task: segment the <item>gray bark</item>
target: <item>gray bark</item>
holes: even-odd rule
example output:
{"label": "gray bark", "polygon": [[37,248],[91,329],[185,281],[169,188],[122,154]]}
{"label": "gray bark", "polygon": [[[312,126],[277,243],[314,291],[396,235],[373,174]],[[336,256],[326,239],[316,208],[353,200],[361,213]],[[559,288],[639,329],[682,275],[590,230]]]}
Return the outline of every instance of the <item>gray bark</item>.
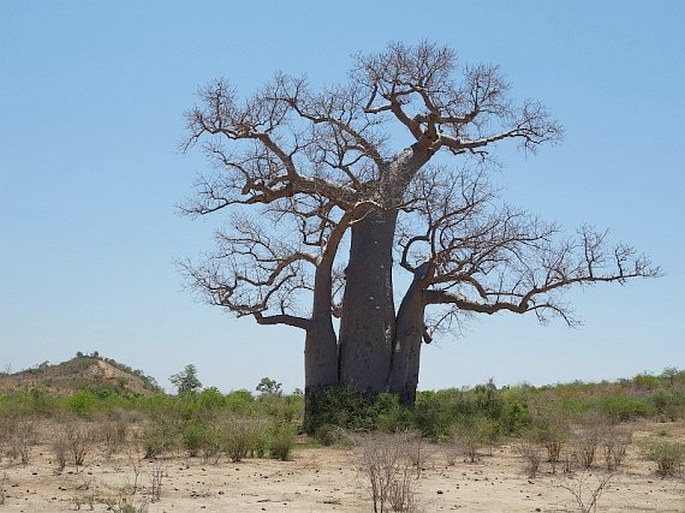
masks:
{"label": "gray bark", "polygon": [[395,321],[392,278],[392,251],[397,215],[396,211],[374,211],[352,227],[349,265],[346,271],[346,286],[343,301],[343,309],[340,330],[340,382],[359,392],[385,392],[390,364]]}
{"label": "gray bark", "polygon": [[387,391],[391,367],[396,324],[392,277],[393,262],[392,255],[398,211],[396,207],[402,203],[407,187],[411,180],[432,155],[433,151],[422,141],[415,144],[401,152],[381,170],[381,179],[379,183],[379,197],[388,210],[373,211],[351,228],[351,245],[346,277],[346,282],[340,331],[340,382],[359,392],[374,393]]}
{"label": "gray bark", "polygon": [[412,405],[415,399],[419,376],[420,353],[424,330],[424,324],[425,302],[420,277],[416,276],[404,297],[397,314],[395,336],[393,343],[392,361],[388,381],[388,391],[397,394],[405,404]]}

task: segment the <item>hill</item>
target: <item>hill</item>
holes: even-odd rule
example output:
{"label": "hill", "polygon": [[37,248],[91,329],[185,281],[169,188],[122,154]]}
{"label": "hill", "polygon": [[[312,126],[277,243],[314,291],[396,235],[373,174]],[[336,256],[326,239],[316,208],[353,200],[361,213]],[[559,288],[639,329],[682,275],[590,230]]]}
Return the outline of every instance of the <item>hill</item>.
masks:
{"label": "hill", "polygon": [[67,361],[55,365],[45,362],[25,370],[9,374],[0,374],[0,393],[8,393],[33,389],[38,389],[48,392],[63,395],[69,395],[78,390],[109,391],[124,396],[146,395],[163,392],[154,379],[146,375],[141,371],[133,369],[110,358],[102,358],[96,353],[85,355],[79,352],[75,357]]}

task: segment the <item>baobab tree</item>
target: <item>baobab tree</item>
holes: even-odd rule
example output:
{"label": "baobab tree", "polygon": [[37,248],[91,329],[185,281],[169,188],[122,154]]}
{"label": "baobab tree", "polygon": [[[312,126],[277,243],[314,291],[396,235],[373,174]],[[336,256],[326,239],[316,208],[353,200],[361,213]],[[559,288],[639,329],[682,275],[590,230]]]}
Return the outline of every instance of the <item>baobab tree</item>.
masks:
{"label": "baobab tree", "polygon": [[[564,237],[559,228],[502,202],[486,177],[493,149],[510,141],[529,152],[560,140],[562,130],[539,101],[527,100],[518,105],[508,96],[509,87],[495,66],[459,66],[453,50],[425,42],[413,47],[395,43],[378,55],[357,55],[347,83],[313,92],[304,78],[279,73],[259,91],[244,100],[226,80],[216,80],[200,90],[198,105],[187,113],[188,136],[183,148],[200,147],[212,163],[212,170],[199,178],[194,195],[181,207],[193,217],[227,212],[230,225],[216,234],[217,250],[200,263],[183,265],[188,277],[208,302],[265,325],[283,324],[304,330],[307,415],[315,415],[317,395],[328,386],[344,385],[360,393],[392,392],[411,405],[417,388],[421,344],[430,342],[435,330],[458,321],[464,314],[508,312],[536,314],[542,321],[554,315],[573,325],[573,313],[559,298],[570,286],[657,276],[660,270],[629,246],[607,244],[606,235],[584,226],[572,237]],[[393,273],[407,272],[412,281],[396,306]]]}

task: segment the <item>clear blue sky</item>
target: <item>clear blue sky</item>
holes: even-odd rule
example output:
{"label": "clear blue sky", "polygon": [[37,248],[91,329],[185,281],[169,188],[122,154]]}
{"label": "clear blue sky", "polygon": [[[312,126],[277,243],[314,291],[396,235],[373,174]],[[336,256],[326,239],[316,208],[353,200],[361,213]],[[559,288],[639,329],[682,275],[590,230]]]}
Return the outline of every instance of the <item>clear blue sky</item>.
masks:
{"label": "clear blue sky", "polygon": [[585,325],[573,330],[558,322],[542,328],[533,318],[505,315],[475,320],[463,338],[445,337],[424,349],[420,389],[472,385],[493,377],[498,384],[613,379],[672,366],[685,368],[682,310],[679,300],[685,287],[685,175],[685,93],[685,2],[589,1],[434,1],[430,3],[350,1],[339,4],[317,1],[266,2],[74,1],[2,0],[0,8],[0,370],[68,359],[78,351],[96,351],[149,373],[168,387],[167,377],[192,361],[198,368],[203,384],[224,390],[253,388],[263,375],[282,381],[287,391],[303,386],[302,333],[288,328],[259,327],[196,301],[187,290],[172,261],[210,249],[215,221],[180,218],[173,207],[190,193],[193,177],[206,165],[198,154],[180,155],[175,147],[184,134],[183,112],[194,104],[196,88],[216,77],[225,76],[247,95],[278,70],[307,74],[314,83],[342,82],[356,52],[380,51],[392,39],[413,43],[425,38],[454,47],[463,63],[496,63],[512,82],[516,97],[540,97],[565,127],[565,141],[532,157],[504,148],[500,153],[507,199],[570,229],[588,221],[651,255],[667,272],[662,279],[586,289],[568,295]]}

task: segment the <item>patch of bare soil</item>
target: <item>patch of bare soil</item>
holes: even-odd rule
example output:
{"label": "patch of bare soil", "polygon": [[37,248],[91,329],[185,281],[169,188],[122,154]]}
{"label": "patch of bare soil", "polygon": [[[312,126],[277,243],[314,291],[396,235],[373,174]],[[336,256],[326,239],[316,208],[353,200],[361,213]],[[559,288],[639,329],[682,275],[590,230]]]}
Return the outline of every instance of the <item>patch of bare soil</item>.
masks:
{"label": "patch of bare soil", "polygon": [[[137,453],[124,451],[108,457],[104,454],[88,454],[84,468],[67,467],[61,472],[56,470],[48,440],[34,450],[27,465],[4,457],[0,463],[0,512],[50,513],[71,511],[175,513],[201,512],[356,512],[373,511],[368,484],[357,468],[354,451],[343,448],[296,448],[291,461],[249,459],[237,464],[222,460],[215,464],[195,458],[178,457],[147,461]],[[420,474],[414,477],[417,511],[430,512],[454,511],[465,512],[580,512],[581,502],[589,506],[592,494],[608,475],[601,467],[565,474],[561,468],[554,475],[544,463],[537,477],[529,479],[523,470],[524,463],[514,444],[502,445],[472,464],[451,460],[444,446],[427,444],[424,451],[426,457]],[[655,474],[656,466],[642,457],[640,443],[661,430],[668,430],[668,437],[685,441],[685,424],[640,424],[628,454],[627,463],[610,477],[598,500],[597,512],[685,512],[685,480],[681,477],[660,478]]]}

